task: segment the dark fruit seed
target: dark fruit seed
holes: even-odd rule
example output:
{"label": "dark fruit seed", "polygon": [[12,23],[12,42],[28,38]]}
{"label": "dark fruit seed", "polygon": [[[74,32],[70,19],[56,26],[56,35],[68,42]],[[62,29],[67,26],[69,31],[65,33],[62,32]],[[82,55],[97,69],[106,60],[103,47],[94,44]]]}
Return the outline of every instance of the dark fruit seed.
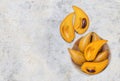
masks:
{"label": "dark fruit seed", "polygon": [[91,70],[87,69],[88,72],[93,73],[95,72],[95,70]]}
{"label": "dark fruit seed", "polygon": [[90,44],[92,42],[93,36],[91,34],[90,40]]}
{"label": "dark fruit seed", "polygon": [[82,28],[85,28],[87,24],[87,22],[85,18],[83,18],[82,21]]}

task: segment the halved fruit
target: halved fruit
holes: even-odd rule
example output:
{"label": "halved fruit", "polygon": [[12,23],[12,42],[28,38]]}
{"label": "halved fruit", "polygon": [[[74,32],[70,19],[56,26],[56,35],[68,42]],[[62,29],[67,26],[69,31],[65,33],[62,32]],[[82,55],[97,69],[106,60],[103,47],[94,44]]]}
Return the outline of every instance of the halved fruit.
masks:
{"label": "halved fruit", "polygon": [[90,24],[89,19],[86,13],[81,9],[76,6],[73,6],[73,8],[75,15],[74,27],[75,31],[79,34],[82,34],[87,31],[87,30],[89,26],[89,22]]}
{"label": "halved fruit", "polygon": [[95,74],[99,73],[105,69],[109,62],[107,58],[106,60],[105,60],[101,62],[86,62],[81,66],[81,70],[88,74]]}
{"label": "halved fruit", "polygon": [[70,43],[71,42],[74,40],[75,36],[74,28],[73,27],[73,23],[72,25],[73,21],[73,17],[74,13],[70,13],[62,22],[60,26],[60,32],[62,37],[65,41]]}
{"label": "halved fruit", "polygon": [[93,61],[100,50],[103,45],[108,41],[106,40],[97,40],[99,41],[95,41],[91,43],[85,48],[84,55],[87,61]]}

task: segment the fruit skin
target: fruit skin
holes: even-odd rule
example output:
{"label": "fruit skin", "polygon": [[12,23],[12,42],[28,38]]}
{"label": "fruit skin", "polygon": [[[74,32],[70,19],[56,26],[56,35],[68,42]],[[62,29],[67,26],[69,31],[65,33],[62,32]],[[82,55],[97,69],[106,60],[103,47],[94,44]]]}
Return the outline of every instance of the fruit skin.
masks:
{"label": "fruit skin", "polygon": [[94,31],[92,34],[92,42],[96,41],[101,40],[101,39]]}
{"label": "fruit skin", "polygon": [[95,41],[91,43],[85,48],[84,55],[87,61],[93,61],[95,58],[97,54],[101,48],[107,41],[108,40],[97,40],[99,41]]}
{"label": "fruit skin", "polygon": [[88,74],[95,74],[99,73],[105,69],[109,62],[107,58],[106,60],[105,60],[101,62],[86,62],[81,66],[81,70]]}
{"label": "fruit skin", "polygon": [[75,64],[80,65],[82,65],[85,61],[85,57],[84,59],[83,53],[82,53],[79,51],[78,51],[68,48],[68,50],[71,56],[71,58]]}
{"label": "fruit skin", "polygon": [[73,19],[74,13],[70,13],[62,22],[60,26],[60,32],[62,37],[65,41],[69,43],[73,41],[75,37],[75,34],[72,22],[73,22]]}
{"label": "fruit skin", "polygon": [[99,62],[104,60],[108,58],[109,54],[109,51],[107,50],[104,51],[98,54],[94,61],[95,62]]}
{"label": "fruit skin", "polygon": [[79,44],[79,48],[81,52],[84,52],[85,47],[90,43],[92,32],[89,33],[80,39]]}
{"label": "fruit skin", "polygon": [[89,26],[89,24],[90,22],[88,17],[86,13],[81,9],[76,6],[73,6],[73,8],[75,15],[74,27],[75,31],[79,34],[82,34],[86,32]]}

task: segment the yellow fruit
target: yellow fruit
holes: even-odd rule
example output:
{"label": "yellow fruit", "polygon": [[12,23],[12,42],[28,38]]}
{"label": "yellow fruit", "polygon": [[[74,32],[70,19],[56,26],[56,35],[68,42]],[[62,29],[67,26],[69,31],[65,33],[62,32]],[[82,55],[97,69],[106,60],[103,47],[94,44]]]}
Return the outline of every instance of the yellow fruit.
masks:
{"label": "yellow fruit", "polygon": [[62,22],[60,26],[60,32],[62,37],[65,41],[70,43],[71,42],[72,42],[75,37],[75,34],[72,22],[73,22],[73,17],[74,13],[70,13]]}
{"label": "yellow fruit", "polygon": [[87,31],[87,30],[89,26],[89,22],[90,24],[89,19],[86,13],[81,9],[76,6],[73,6],[73,9],[75,13],[75,17],[74,26],[75,31],[79,34],[82,34]]}
{"label": "yellow fruit", "polygon": [[85,57],[84,59],[83,53],[82,53],[79,51],[74,50],[72,49],[68,49],[71,56],[71,58],[75,64],[80,65],[82,65],[83,62],[85,62]]}
{"label": "yellow fruit", "polygon": [[95,62],[99,62],[104,60],[108,58],[109,54],[109,51],[107,50],[104,51],[98,54],[94,61]]}
{"label": "yellow fruit", "polygon": [[105,60],[101,62],[86,62],[81,66],[81,70],[88,74],[95,74],[99,73],[105,69],[105,68],[108,64],[108,59]]}
{"label": "yellow fruit", "polygon": [[80,39],[78,39],[74,44],[72,48],[73,49],[79,51],[80,51],[79,48],[79,43]]}
{"label": "yellow fruit", "polygon": [[84,55],[87,61],[93,61],[95,58],[97,54],[101,48],[107,41],[108,40],[97,40],[99,41],[95,41],[91,43],[85,48]]}
{"label": "yellow fruit", "polygon": [[102,39],[94,32],[93,31],[92,38],[92,42],[97,41]]}
{"label": "yellow fruit", "polygon": [[91,42],[91,40],[92,32],[89,33],[80,39],[79,44],[79,48],[81,52],[84,52],[85,47]]}

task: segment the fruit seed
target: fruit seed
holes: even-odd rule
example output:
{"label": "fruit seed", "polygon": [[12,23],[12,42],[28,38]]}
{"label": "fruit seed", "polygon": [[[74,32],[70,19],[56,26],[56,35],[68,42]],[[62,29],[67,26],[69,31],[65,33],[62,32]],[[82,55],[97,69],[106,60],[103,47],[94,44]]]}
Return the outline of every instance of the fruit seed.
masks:
{"label": "fruit seed", "polygon": [[87,22],[85,18],[83,18],[82,21],[82,28],[85,28],[87,24]]}

